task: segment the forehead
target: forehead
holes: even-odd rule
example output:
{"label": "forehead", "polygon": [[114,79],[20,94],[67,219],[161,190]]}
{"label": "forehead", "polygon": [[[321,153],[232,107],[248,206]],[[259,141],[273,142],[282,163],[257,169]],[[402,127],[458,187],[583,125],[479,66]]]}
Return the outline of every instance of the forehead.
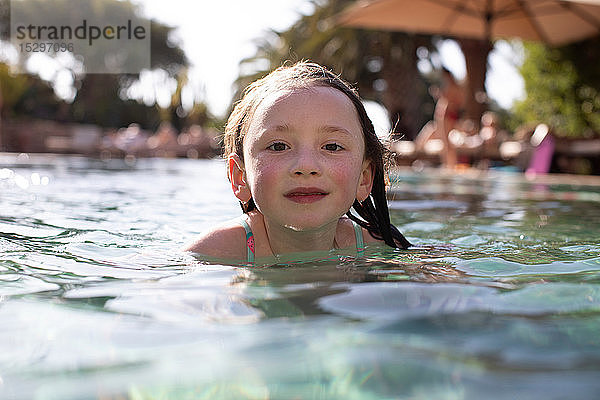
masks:
{"label": "forehead", "polygon": [[327,86],[315,86],[311,87],[282,90],[267,95],[256,108],[251,121],[248,133],[256,133],[256,129],[267,128],[271,125],[281,124],[286,125],[300,124],[305,127],[312,124],[331,125],[338,125],[358,134],[362,138],[362,129],[355,106],[347,95],[337,89]]}

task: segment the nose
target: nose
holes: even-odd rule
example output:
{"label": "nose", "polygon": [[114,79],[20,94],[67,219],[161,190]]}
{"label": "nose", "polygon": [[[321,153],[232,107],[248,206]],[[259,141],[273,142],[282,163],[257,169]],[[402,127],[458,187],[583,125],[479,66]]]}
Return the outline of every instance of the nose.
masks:
{"label": "nose", "polygon": [[297,154],[292,170],[293,174],[297,176],[307,175],[316,176],[321,175],[321,170],[320,163],[318,159],[318,154],[315,154],[315,152],[309,149],[300,149]]}

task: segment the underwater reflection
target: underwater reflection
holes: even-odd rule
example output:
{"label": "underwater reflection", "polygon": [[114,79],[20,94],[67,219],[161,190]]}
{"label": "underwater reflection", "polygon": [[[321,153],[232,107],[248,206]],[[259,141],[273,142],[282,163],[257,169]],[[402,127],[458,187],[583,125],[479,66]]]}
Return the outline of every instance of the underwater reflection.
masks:
{"label": "underwater reflection", "polygon": [[[265,318],[294,317],[336,314],[343,317],[347,315],[324,306],[323,299],[339,296],[361,287],[368,288],[372,298],[377,299],[384,284],[389,283],[400,286],[410,282],[426,283],[454,283],[465,285],[472,283],[470,277],[444,260],[434,260],[448,255],[448,247],[433,248],[429,246],[407,252],[397,252],[392,249],[375,248],[362,258],[341,257],[337,260],[330,259],[285,265],[281,264],[259,267],[247,267],[243,269],[248,273],[240,276],[233,285],[243,284],[246,301],[252,306],[261,311]],[[377,303],[365,298],[366,303],[377,308]],[[489,286],[499,286],[492,281]],[[352,318],[361,317],[355,314]]]}

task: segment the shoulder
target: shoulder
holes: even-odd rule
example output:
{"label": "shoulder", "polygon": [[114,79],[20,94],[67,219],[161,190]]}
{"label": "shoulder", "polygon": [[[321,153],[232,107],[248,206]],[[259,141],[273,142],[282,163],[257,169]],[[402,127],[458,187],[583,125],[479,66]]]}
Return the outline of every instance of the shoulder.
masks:
{"label": "shoulder", "polygon": [[234,219],[203,233],[190,244],[184,247],[184,251],[188,251],[211,257],[217,258],[243,260],[246,259],[245,238],[245,231],[237,219]]}
{"label": "shoulder", "polygon": [[363,240],[365,244],[385,244],[384,240],[377,239],[371,235],[367,229],[361,227],[361,228],[363,235]]}
{"label": "shoulder", "polygon": [[[356,246],[356,239],[353,221],[346,217],[341,217],[338,224],[338,229],[342,230],[340,237],[344,238],[342,247],[352,247]],[[364,227],[360,227],[362,233],[364,244],[378,243],[384,243],[384,241],[374,238]]]}

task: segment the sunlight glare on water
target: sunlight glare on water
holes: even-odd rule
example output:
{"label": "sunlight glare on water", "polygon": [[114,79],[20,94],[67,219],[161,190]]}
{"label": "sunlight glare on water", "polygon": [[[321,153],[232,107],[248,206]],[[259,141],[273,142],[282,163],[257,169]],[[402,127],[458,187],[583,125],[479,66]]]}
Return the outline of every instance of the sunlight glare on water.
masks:
{"label": "sunlight glare on water", "polygon": [[593,398],[600,390],[600,201],[600,184],[564,181],[528,182],[519,175],[491,171],[486,175],[397,172],[389,196],[392,220],[416,247],[407,251],[370,247],[363,259],[339,253],[267,267],[248,267],[211,264],[179,250],[204,229],[241,214],[227,182],[223,161],[147,159],[129,163],[62,156],[32,156],[21,159],[7,155],[0,160],[0,399],[51,399],[116,398],[139,399],[239,398],[372,399],[391,398],[432,399]]}

